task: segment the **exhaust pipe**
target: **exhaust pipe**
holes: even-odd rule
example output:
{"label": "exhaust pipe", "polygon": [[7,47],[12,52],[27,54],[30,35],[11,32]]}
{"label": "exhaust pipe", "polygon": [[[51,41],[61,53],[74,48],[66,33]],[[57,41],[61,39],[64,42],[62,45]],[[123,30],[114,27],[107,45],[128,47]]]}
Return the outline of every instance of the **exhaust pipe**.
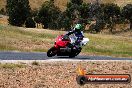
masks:
{"label": "exhaust pipe", "polygon": [[71,52],[71,48],[67,48],[69,47],[65,48],[60,48],[60,51],[63,52]]}

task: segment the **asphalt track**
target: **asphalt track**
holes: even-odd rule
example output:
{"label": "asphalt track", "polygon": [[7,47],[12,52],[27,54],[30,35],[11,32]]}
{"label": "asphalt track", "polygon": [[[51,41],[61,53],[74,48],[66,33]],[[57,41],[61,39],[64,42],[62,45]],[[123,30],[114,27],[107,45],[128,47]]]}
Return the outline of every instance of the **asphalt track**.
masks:
{"label": "asphalt track", "polygon": [[56,57],[47,57],[46,53],[42,53],[34,52],[30,53],[32,52],[2,52],[1,50],[0,55],[0,61],[2,61],[7,60],[5,61],[11,60],[15,60],[13,61],[18,60],[41,60],[45,61],[50,60],[57,60],[61,61],[66,60],[70,60],[74,61],[75,60],[76,61],[77,60],[81,61],[79,60],[83,61],[81,60],[86,61],[84,60],[88,61],[95,60],[95,61],[98,60],[96,61],[108,60],[112,60],[112,61],[116,60],[123,61],[127,60],[132,61],[132,58],[118,58],[107,56],[91,56],[79,55],[74,58],[62,57],[54,56]]}

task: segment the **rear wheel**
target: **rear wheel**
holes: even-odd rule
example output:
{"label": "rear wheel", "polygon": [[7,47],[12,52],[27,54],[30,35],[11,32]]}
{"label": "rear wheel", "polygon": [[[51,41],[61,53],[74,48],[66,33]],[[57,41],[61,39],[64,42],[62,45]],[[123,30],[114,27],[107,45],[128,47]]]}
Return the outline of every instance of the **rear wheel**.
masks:
{"label": "rear wheel", "polygon": [[56,55],[57,53],[57,49],[54,47],[52,47],[48,50],[47,55],[49,57],[51,57]]}

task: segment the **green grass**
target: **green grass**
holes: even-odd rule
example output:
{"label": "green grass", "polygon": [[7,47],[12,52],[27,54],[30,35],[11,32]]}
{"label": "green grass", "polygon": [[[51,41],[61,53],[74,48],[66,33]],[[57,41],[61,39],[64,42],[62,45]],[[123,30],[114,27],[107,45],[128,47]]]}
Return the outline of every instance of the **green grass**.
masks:
{"label": "green grass", "polygon": [[[35,29],[30,29],[25,30],[25,28],[21,28],[10,26],[8,26],[0,25],[0,50],[3,51],[10,51],[14,50],[30,52],[45,52],[52,46],[53,46],[56,36],[61,34],[66,33],[63,31],[54,31],[50,30]],[[132,57],[132,37],[127,37],[111,35],[97,34],[91,34],[85,33],[85,36],[89,38],[90,40],[90,42],[84,47],[83,48],[82,52],[89,55],[105,55],[119,57]],[[40,31],[38,32],[37,30],[38,30]]]}
{"label": "green grass", "polygon": [[26,65],[18,64],[8,63],[2,64],[4,63],[0,64],[0,68],[9,69],[22,68],[26,67]]}
{"label": "green grass", "polygon": [[0,46],[0,50],[4,50],[2,51],[9,50],[16,50],[16,48],[15,47],[11,47],[11,46],[7,44],[8,45],[5,45],[1,43]]}
{"label": "green grass", "polygon": [[84,50],[83,48],[83,52],[87,52],[97,55],[95,54],[102,55],[108,55],[112,56],[125,57],[132,57],[132,38],[119,36],[109,35],[102,35],[97,34],[93,35],[87,35],[90,39],[89,46],[88,44]]}
{"label": "green grass", "polygon": [[50,46],[48,45],[52,44],[51,39],[54,39],[57,35],[56,33],[55,35],[48,33],[50,34],[44,33],[38,33],[30,31],[20,30],[21,29],[16,27],[10,26],[8,26],[0,25],[0,50],[13,50],[24,51],[46,51],[49,48],[47,47],[46,47],[47,49],[45,50],[45,46],[44,48],[45,45]]}
{"label": "green grass", "polygon": [[37,48],[35,49],[33,49],[33,51],[38,52],[47,52],[47,49],[43,49]]}

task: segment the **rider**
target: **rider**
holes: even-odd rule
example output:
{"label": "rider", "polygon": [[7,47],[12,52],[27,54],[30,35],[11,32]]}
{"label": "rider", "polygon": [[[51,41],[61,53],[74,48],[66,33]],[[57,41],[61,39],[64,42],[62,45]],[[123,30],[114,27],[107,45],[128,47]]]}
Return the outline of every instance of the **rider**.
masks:
{"label": "rider", "polygon": [[78,38],[77,39],[75,42],[75,46],[79,47],[77,46],[79,46],[81,41],[82,41],[83,37],[84,37],[82,29],[83,29],[82,25],[80,24],[76,24],[73,30],[68,32],[66,35],[68,35],[68,36],[72,34],[76,34],[74,35]]}

